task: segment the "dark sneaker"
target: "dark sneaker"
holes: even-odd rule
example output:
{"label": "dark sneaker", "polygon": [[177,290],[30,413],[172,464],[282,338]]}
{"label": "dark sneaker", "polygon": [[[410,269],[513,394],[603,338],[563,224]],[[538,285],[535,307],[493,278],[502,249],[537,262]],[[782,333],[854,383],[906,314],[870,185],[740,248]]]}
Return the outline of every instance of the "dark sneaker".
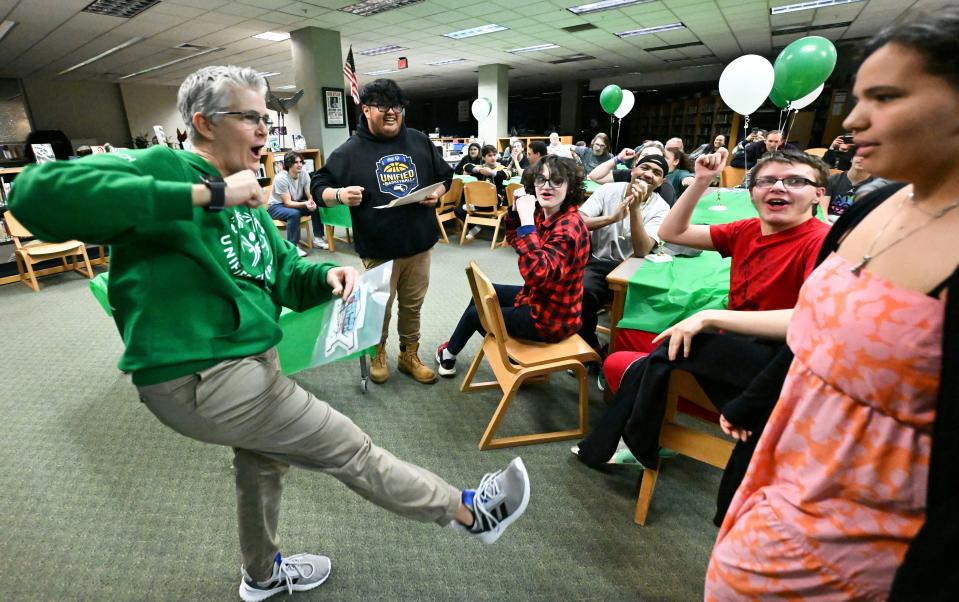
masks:
{"label": "dark sneaker", "polygon": [[303,553],[284,558],[277,552],[272,577],[265,583],[255,582],[241,567],[242,577],[238,595],[246,602],[257,602],[281,593],[291,594],[297,591],[307,591],[315,588],[322,584],[329,577],[331,570],[331,562],[328,557]]}
{"label": "dark sneaker", "polygon": [[530,495],[530,485],[527,471],[521,458],[514,458],[506,469],[485,475],[474,493],[472,503],[468,504],[474,516],[474,526],[467,528],[454,522],[454,526],[477,537],[484,544],[493,544],[508,526],[523,514],[528,504]]}
{"label": "dark sneaker", "polygon": [[455,368],[456,358],[446,359],[443,358],[443,352],[447,347],[448,341],[442,344],[438,349],[435,356],[435,359],[438,366],[437,372],[440,376],[447,377],[453,377],[456,373],[456,366]]}

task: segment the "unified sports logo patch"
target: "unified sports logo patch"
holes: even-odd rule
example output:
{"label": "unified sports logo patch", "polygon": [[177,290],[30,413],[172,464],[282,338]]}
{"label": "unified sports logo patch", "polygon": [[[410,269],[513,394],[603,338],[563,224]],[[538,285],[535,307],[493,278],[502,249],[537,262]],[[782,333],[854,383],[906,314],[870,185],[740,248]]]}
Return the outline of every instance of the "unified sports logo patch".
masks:
{"label": "unified sports logo patch", "polygon": [[398,198],[406,195],[418,188],[418,181],[416,168],[410,156],[405,154],[391,154],[381,158],[376,164],[376,174],[380,191]]}

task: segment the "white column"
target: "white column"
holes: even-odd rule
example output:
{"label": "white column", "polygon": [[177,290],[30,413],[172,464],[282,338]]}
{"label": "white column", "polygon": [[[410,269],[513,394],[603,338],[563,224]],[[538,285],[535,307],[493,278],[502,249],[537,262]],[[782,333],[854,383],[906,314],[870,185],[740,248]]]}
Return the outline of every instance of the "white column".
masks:
{"label": "white column", "polygon": [[508,66],[501,64],[480,65],[478,75],[478,98],[488,98],[492,105],[492,113],[486,118],[478,123],[478,135],[484,144],[490,144],[496,146],[498,137],[507,137],[508,111]]}
{"label": "white column", "polygon": [[296,106],[299,122],[308,147],[321,149],[325,161],[331,152],[348,139],[349,133],[348,127],[325,127],[325,109],[322,88],[336,88],[344,91],[344,111],[354,111],[353,103],[345,83],[339,32],[315,27],[309,27],[291,32],[292,59],[295,83],[298,89],[302,89],[306,92]]}

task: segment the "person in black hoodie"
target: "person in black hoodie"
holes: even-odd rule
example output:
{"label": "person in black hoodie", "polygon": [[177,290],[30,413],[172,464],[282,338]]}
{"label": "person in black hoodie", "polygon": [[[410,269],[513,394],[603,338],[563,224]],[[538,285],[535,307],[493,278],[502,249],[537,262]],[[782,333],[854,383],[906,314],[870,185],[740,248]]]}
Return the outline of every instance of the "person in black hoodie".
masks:
{"label": "person in black hoodie", "polygon": [[[426,135],[404,125],[405,94],[393,80],[377,79],[363,87],[360,93],[360,102],[363,115],[356,134],[331,153],[327,162],[311,181],[312,195],[329,206],[343,204],[350,207],[356,250],[368,270],[392,260],[391,294],[384,322],[381,341],[377,348],[370,375],[374,383],[383,383],[390,377],[385,350],[393,299],[398,298],[399,303],[397,328],[400,340],[399,370],[408,374],[420,383],[431,383],[437,380],[435,372],[423,364],[418,357],[420,333],[420,311],[429,286],[430,251],[439,238],[433,206],[449,187],[454,173]],[[381,210],[375,209],[420,188],[441,182],[445,185],[422,202]]]}
{"label": "person in black hoodie", "polygon": [[473,142],[468,145],[467,151],[454,169],[454,173],[458,175],[469,175],[472,171],[473,166],[479,166],[483,161],[481,154],[481,148],[480,144]]}

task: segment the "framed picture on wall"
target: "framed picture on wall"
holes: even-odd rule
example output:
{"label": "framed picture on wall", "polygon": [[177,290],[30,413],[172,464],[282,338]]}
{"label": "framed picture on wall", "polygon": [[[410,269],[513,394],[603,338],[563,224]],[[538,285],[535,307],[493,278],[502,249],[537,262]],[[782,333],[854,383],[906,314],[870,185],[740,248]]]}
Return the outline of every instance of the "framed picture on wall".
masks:
{"label": "framed picture on wall", "polygon": [[325,118],[325,127],[346,127],[346,119],[344,97],[344,90],[341,88],[322,88],[324,100]]}

